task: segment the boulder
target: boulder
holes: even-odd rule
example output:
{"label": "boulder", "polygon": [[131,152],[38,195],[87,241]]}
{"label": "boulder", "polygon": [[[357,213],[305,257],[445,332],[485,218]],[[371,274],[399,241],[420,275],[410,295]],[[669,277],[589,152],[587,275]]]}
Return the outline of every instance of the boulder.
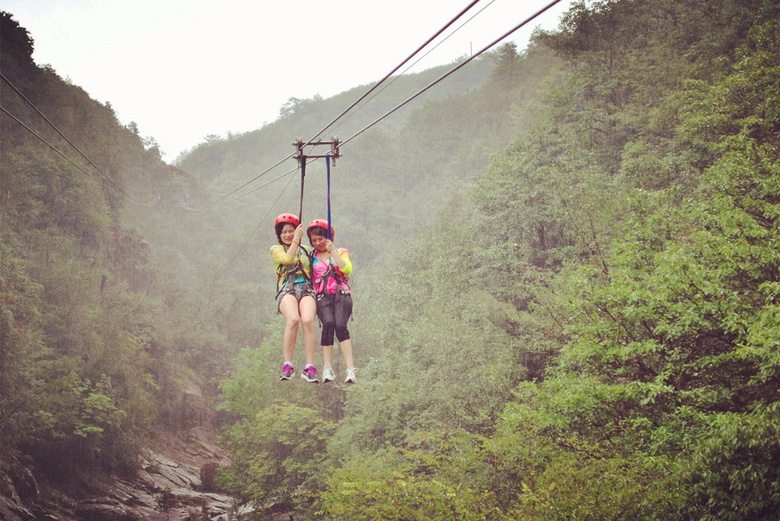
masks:
{"label": "boulder", "polygon": [[215,480],[216,476],[216,470],[220,466],[214,462],[208,462],[201,466],[200,473],[201,486],[200,490],[207,492],[216,492],[216,484]]}

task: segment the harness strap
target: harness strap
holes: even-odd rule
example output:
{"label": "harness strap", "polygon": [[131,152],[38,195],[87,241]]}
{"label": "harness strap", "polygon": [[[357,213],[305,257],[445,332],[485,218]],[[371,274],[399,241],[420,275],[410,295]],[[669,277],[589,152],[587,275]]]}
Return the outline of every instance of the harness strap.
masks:
{"label": "harness strap", "polygon": [[328,281],[331,276],[334,277],[340,290],[343,290],[342,286],[346,284],[343,275],[335,270],[335,265],[329,263],[328,269],[326,271],[322,276],[320,280],[323,280],[324,288],[327,289]]}
{"label": "harness strap", "polygon": [[299,246],[299,251],[297,255],[298,259],[294,265],[290,269],[282,270],[281,264],[277,269],[277,273],[278,277],[277,282],[278,287],[276,296],[278,297],[282,290],[288,282],[294,281],[299,272],[303,276],[304,282],[312,286],[311,277],[306,272],[300,259],[301,251],[310,259],[310,266],[312,263],[311,255],[303,246]]}
{"label": "harness strap", "polygon": [[[330,264],[328,270],[323,274],[322,278],[325,288],[327,288],[327,283],[330,276],[334,276],[339,286],[339,290],[345,293],[341,285],[347,285],[342,274],[340,276],[340,272],[335,271],[335,265]],[[354,314],[350,312],[350,320],[354,320]]]}
{"label": "harness strap", "polygon": [[327,237],[329,240],[333,240],[332,231],[331,206],[330,169],[330,154],[326,154],[327,185],[327,216],[328,222]]}

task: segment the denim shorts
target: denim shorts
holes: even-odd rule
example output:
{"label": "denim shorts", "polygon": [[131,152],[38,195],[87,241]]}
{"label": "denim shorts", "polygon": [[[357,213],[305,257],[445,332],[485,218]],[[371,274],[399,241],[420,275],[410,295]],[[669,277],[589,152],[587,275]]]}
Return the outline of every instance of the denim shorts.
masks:
{"label": "denim shorts", "polygon": [[279,306],[283,298],[288,294],[293,294],[299,304],[303,296],[310,296],[315,299],[316,294],[312,286],[309,283],[303,282],[301,283],[288,283],[282,288],[276,298],[277,306],[277,311],[280,312]]}

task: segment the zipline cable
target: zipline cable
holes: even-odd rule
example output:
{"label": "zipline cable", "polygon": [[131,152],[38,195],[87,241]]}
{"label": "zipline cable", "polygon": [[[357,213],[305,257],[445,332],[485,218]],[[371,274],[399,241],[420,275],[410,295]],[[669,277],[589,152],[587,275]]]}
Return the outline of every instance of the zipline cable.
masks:
{"label": "zipline cable", "polygon": [[257,226],[252,232],[246,240],[236,252],[231,259],[222,269],[225,270],[230,266],[244,249],[263,224],[268,216],[291,184],[294,177],[290,177],[289,181],[271,205],[270,205],[268,210],[261,219]]}
{"label": "zipline cable", "polygon": [[[364,99],[381,84],[388,78],[417,54],[432,41],[461,17],[476,4],[481,0],[471,0],[473,1],[444,26],[440,29],[408,57],[393,69],[360,97],[345,109],[335,118],[318,132],[315,137],[306,142],[303,146],[309,145],[325,132],[329,128]],[[194,211],[201,211],[217,206],[218,203],[252,183],[278,166],[288,159],[294,157],[294,154],[290,154],[279,161],[275,164],[246,182],[240,186],[217,199],[206,204],[198,208],[192,208],[186,207],[186,209]],[[231,200],[231,202],[246,196],[255,190],[251,190]],[[301,212],[302,214],[302,202],[301,204]]]}
{"label": "zipline cable", "polygon": [[221,202],[220,204],[216,204],[207,208],[199,207],[201,208],[193,208],[187,205],[184,201],[180,201],[180,204],[185,210],[199,212],[226,205],[269,185],[291,174],[295,173],[298,169],[298,167],[296,167],[269,181],[262,185],[258,186],[247,192],[233,199]]}
{"label": "zipline cable", "polygon": [[70,140],[65,134],[61,132],[57,126],[53,123],[13,84],[5,75],[0,72],[0,77],[31,107],[63,138],[94,168],[119,191],[125,195],[129,199],[129,194],[115,181],[105,173]]}
{"label": "zipline cable", "polygon": [[432,82],[369,124],[348,138],[340,142],[341,147],[359,135],[366,131],[392,114],[408,103],[415,99],[434,86],[464,66],[475,58],[482,54],[530,22],[561,1],[562,0],[554,0],[539,10],[534,14],[517,25],[473,55],[448,71]]}
{"label": "zipline cable", "polygon": [[[480,1],[473,0],[445,25],[429,38],[410,55],[375,84],[324,127],[312,138],[305,142],[302,146],[310,145],[350,111],[367,97],[398,70]],[[381,121],[441,81],[484,52],[562,0],[556,0],[505,34],[485,48],[469,58],[461,64],[436,80],[419,92],[406,100],[378,119],[349,138],[350,140]],[[219,202],[253,182],[288,159],[292,158],[295,154],[290,154],[265,171],[259,174],[234,190],[214,201],[203,206],[199,210],[209,209]],[[455,31],[409,66],[411,67],[418,62],[444,41],[492,4],[494,0],[458,27]],[[253,190],[232,199],[231,202],[250,194]],[[386,88],[385,84],[374,96]]]}
{"label": "zipline cable", "polygon": [[[387,88],[393,84],[396,80],[402,76],[427,56],[459,31],[466,25],[492,5],[497,0],[489,0],[491,1],[470,17],[434,46],[403,70],[399,75],[394,77],[391,81],[382,86],[382,88],[373,93],[357,110],[359,110],[378,95],[382,93]],[[335,125],[334,131],[340,127],[343,123],[354,115],[358,111],[354,111],[345,117]]]}
{"label": "zipline cable", "polygon": [[[480,1],[473,0],[466,7],[403,61],[382,78],[370,89],[344,110],[317,134],[318,137],[359,103],[388,78],[411,59],[475,5]],[[266,174],[294,155],[290,154],[233,190],[216,199],[197,208],[190,207],[179,197],[180,206],[191,211],[201,211],[219,206],[221,202]],[[305,173],[305,162],[302,168],[302,176],[301,213],[302,215],[303,187],[303,177]],[[233,202],[257,190],[254,189],[228,201]],[[59,132],[59,131],[42,113],[41,115]],[[3,77],[13,88],[19,92],[7,79]],[[67,137],[62,136],[77,149]],[[309,144],[317,138],[315,137],[305,144]],[[273,180],[274,181],[285,176],[285,174]],[[97,168],[89,159],[85,157],[90,163]],[[23,95],[19,93],[25,100],[29,102]]]}
{"label": "zipline cable", "polygon": [[[290,154],[285,157],[276,163],[240,186],[216,199],[197,208],[188,208],[189,210],[196,211],[203,211],[227,203],[218,204],[233,194],[252,183],[283,163],[294,156]],[[233,202],[255,191],[255,189],[252,190],[232,199],[227,202]],[[288,172],[281,177],[292,172]],[[293,171],[297,170],[297,167],[296,167]]]}
{"label": "zipline cable", "polygon": [[[120,185],[104,172],[83,152],[53,123],[4,75],[0,72],[0,77],[28,104],[64,139],[95,169],[107,180],[113,185],[115,193],[118,193],[130,202],[137,205],[150,207],[155,205],[159,201],[161,194],[160,188],[151,203],[143,203],[133,200],[125,190]],[[6,110],[2,109],[12,118],[60,155],[82,171],[102,186],[106,186],[96,178],[90,175],[82,168],[29,127]],[[292,156],[292,155],[286,157],[265,171],[259,174],[234,190],[224,195],[220,198],[204,206],[203,210],[226,198],[251,183],[281,164]],[[183,201],[179,204],[184,207]],[[194,210],[191,207],[186,209]]]}
{"label": "zipline cable", "polygon": [[[386,118],[406,104],[419,96],[444,79],[529,22],[560,1],[556,0],[551,3],[480,51],[472,56],[419,91],[341,143],[345,144]],[[408,57],[386,75],[365,93],[343,111],[305,144],[310,144],[375,90],[380,85],[475,5],[480,0],[474,0],[444,26],[440,29]],[[180,205],[184,208],[191,211],[201,211],[233,202],[287,175],[292,172],[286,173],[263,185],[221,204],[218,204],[263,176],[293,156],[291,153],[270,167],[233,190],[216,199],[197,208],[189,207],[180,197]],[[15,117],[9,114],[12,117],[63,157],[72,163],[85,173],[84,169],[75,164],[62,153],[47,142]],[[66,137],[59,133],[75,148],[97,169],[113,183],[115,183],[98,168]],[[55,130],[59,131],[42,113],[41,115]],[[3,76],[4,80],[18,92],[8,79]],[[155,200],[159,200],[159,191]],[[25,101],[29,101],[22,95]],[[147,204],[151,206],[155,202]]]}
{"label": "zipline cable", "polygon": [[13,119],[59,155],[69,162],[83,173],[92,179],[100,185],[105,187],[117,193],[114,187],[106,185],[68,157],[66,155],[28,126],[4,107],[0,105],[0,110]]}
{"label": "zipline cable", "polygon": [[309,145],[316,140],[329,128],[337,121],[364,99],[382,83],[418,53],[433,40],[437,37],[464,14],[476,4],[480,0],[474,0],[444,26],[440,29],[424,43],[419,47],[410,55],[386,75],[354,102],[316,134],[313,138],[306,142],[305,145]]}

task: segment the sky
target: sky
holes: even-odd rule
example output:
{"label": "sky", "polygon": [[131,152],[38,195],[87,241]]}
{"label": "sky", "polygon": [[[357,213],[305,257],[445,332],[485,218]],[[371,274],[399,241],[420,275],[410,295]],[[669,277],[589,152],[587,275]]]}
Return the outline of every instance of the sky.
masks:
{"label": "sky", "polygon": [[[63,78],[84,89],[95,101],[110,103],[122,124],[136,123],[142,137],[155,139],[166,162],[173,163],[179,154],[205,141],[207,136],[225,137],[259,128],[277,119],[281,107],[291,98],[308,99],[317,95],[327,98],[357,86],[369,86],[389,73],[466,7],[471,0],[213,0],[1,0],[0,9],[10,13],[34,40],[34,61],[40,66],[49,65]],[[552,0],[481,0],[419,54],[444,41],[407,72],[418,72],[476,53],[545,6]],[[523,50],[534,27],[554,30],[571,1],[563,0],[502,42],[513,41]]]}

